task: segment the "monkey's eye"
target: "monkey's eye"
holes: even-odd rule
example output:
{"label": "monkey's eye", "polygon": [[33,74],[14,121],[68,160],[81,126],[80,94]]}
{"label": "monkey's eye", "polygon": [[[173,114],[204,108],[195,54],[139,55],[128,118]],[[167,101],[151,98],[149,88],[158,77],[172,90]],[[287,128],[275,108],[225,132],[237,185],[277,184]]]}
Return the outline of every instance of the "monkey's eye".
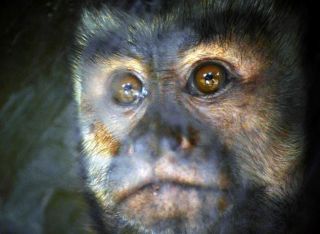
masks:
{"label": "monkey's eye", "polygon": [[117,104],[126,106],[127,105],[137,104],[139,101],[147,95],[147,92],[142,83],[140,79],[135,75],[131,73],[126,73],[122,74],[117,74],[112,81],[111,87],[112,91],[112,97],[113,99]]}
{"label": "monkey's eye", "polygon": [[226,84],[227,78],[227,74],[228,74],[226,70],[222,65],[212,62],[206,62],[197,66],[192,72],[187,84],[187,91],[192,95],[198,95],[200,96],[213,94],[216,92]]}

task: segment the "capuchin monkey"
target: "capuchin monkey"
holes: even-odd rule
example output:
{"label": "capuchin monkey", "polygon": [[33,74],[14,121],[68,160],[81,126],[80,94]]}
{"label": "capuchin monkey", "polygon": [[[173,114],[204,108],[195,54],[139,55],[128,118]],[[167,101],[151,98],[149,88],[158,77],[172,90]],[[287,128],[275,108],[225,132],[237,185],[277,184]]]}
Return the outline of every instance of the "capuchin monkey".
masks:
{"label": "capuchin monkey", "polygon": [[299,13],[283,2],[251,0],[241,1],[209,0],[193,1],[173,1],[167,6],[151,13],[147,10],[138,10],[114,8],[106,5],[98,9],[85,9],[77,34],[76,50],[73,59],[73,74],[75,97],[79,112],[79,122],[82,138],[81,168],[93,219],[93,228],[102,233],[294,233],[295,213],[305,170],[305,140],[306,74],[304,68],[302,41],[303,29]]}

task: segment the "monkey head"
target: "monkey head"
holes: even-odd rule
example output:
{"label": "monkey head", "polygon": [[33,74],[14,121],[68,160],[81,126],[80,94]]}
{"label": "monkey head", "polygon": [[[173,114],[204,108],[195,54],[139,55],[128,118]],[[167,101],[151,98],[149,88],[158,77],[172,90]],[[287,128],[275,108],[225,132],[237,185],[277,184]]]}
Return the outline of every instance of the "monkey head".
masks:
{"label": "monkey head", "polygon": [[304,89],[303,73],[300,56],[298,19],[275,3],[250,0],[246,1],[200,1],[192,5],[178,3],[171,9],[152,15],[139,16],[104,7],[99,10],[85,10],[77,36],[78,50],[74,60],[74,83],[83,143],[83,164],[88,192],[96,205],[94,211],[100,230],[109,231],[133,231],[151,233],[214,233],[255,232],[286,231],[285,218],[301,184],[304,143]]}

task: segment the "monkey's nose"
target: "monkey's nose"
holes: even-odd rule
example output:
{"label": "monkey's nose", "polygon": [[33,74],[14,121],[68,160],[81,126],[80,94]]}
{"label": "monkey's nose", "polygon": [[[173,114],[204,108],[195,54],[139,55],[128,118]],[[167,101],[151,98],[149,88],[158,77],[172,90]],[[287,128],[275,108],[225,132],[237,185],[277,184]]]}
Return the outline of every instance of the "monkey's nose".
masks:
{"label": "monkey's nose", "polygon": [[129,145],[133,147],[128,147],[128,153],[131,154],[135,153],[138,155],[149,155],[152,157],[156,156],[157,157],[172,152],[179,153],[179,154],[187,151],[190,152],[195,145],[194,142],[195,133],[188,131],[183,131],[177,127],[161,126],[152,124],[152,126],[146,127],[144,132],[140,132],[139,134],[135,134],[130,137]]}
{"label": "monkey's nose", "polygon": [[179,129],[181,128],[176,128],[179,130],[175,130],[172,128],[170,128],[169,131],[165,131],[162,135],[161,142],[161,148],[175,151],[179,150],[188,151],[192,149],[192,148],[196,146],[199,140],[199,135],[197,131],[193,128],[192,127],[188,127],[184,130]]}

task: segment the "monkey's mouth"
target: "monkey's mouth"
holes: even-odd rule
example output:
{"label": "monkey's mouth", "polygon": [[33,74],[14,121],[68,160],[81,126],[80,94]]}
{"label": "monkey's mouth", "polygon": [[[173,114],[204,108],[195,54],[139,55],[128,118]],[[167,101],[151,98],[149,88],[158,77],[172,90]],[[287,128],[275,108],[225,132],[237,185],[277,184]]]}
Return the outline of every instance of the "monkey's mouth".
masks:
{"label": "monkey's mouth", "polygon": [[[202,222],[203,217],[208,217],[212,220],[216,220],[218,216],[226,210],[233,203],[230,195],[233,187],[232,179],[224,165],[216,163],[214,160],[197,162],[184,160],[179,162],[176,158],[165,155],[151,166],[144,161],[132,160],[128,157],[127,161],[121,161],[123,164],[114,164],[113,171],[109,179],[112,203],[117,212],[131,221],[144,223],[146,225],[152,225],[158,222],[169,221],[175,219],[193,223]],[[129,167],[133,172],[130,174],[118,176],[117,171],[125,170]]]}
{"label": "monkey's mouth", "polygon": [[117,177],[112,178],[112,196],[116,205],[126,201],[139,194],[143,194],[148,197],[148,199],[165,196],[169,199],[171,198],[175,199],[175,192],[179,191],[184,194],[184,191],[191,191],[194,193],[204,194],[209,193],[213,194],[226,193],[233,187],[231,178],[226,169],[220,168],[218,169],[211,165],[216,165],[214,162],[206,164],[200,164],[196,165],[192,163],[177,164],[174,160],[170,160],[163,157],[161,162],[157,163],[156,167],[152,168],[145,166],[141,166],[144,162],[140,162],[136,169],[133,171],[137,172],[131,176]]}
{"label": "monkey's mouth", "polygon": [[174,193],[174,191],[179,190],[197,190],[214,192],[218,192],[221,190],[217,187],[213,186],[212,187],[200,185],[195,183],[193,184],[177,182],[178,181],[172,181],[168,180],[166,181],[160,181],[148,182],[137,186],[122,190],[117,193],[115,197],[116,202],[119,203],[123,202],[128,199],[130,199],[130,197],[143,192],[146,191],[150,193],[154,196],[158,196],[162,193]]}
{"label": "monkey's mouth", "polygon": [[137,220],[143,221],[145,224],[152,225],[160,220],[183,219],[193,222],[202,214],[209,216],[213,219],[216,219],[218,215],[224,212],[229,206],[229,201],[227,192],[217,187],[208,187],[195,184],[185,184],[174,181],[155,181],[157,182],[146,183],[128,191],[125,191],[117,197],[117,204],[121,211],[127,218]]}

